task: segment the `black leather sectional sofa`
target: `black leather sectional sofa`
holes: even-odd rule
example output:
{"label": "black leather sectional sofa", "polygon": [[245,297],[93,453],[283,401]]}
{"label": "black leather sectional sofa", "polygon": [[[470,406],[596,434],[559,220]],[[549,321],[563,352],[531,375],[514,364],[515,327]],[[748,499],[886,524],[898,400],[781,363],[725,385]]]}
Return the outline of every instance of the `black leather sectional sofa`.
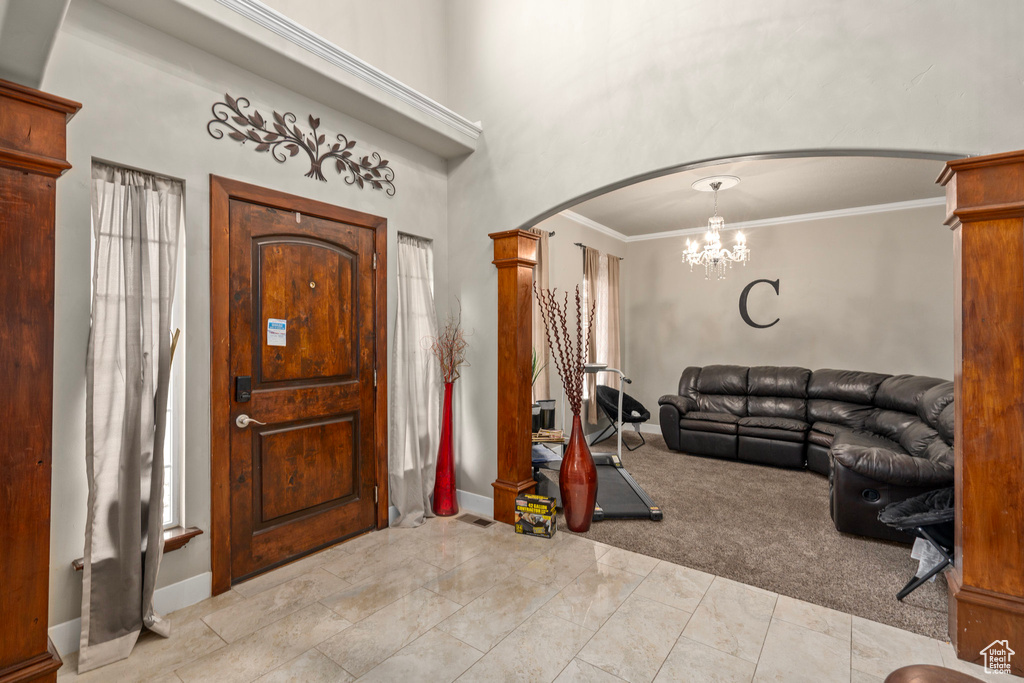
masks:
{"label": "black leather sectional sofa", "polygon": [[684,369],[677,394],[659,399],[661,431],[670,450],[791,468],[805,468],[829,476],[831,515],[838,531],[901,541],[912,539],[878,522],[877,514],[885,505],[937,488],[950,485],[953,480],[953,383],[935,378],[826,369],[813,371],[796,367],[711,365]]}

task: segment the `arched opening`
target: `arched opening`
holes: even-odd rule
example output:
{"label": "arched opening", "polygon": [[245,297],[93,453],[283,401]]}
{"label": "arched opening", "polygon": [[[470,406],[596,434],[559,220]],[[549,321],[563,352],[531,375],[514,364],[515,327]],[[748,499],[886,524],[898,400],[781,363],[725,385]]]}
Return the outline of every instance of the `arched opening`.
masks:
{"label": "arched opening", "polygon": [[[944,165],[936,162],[934,155],[888,155],[874,160],[881,167],[890,164],[889,171],[873,178],[868,173],[867,180],[882,181],[872,190],[869,183],[862,185],[855,194],[865,197],[883,197],[842,206],[847,186],[831,191],[819,185],[809,193],[815,198],[840,204],[829,208],[819,206],[776,216],[750,217],[740,222],[754,229],[747,237],[751,252],[764,255],[751,260],[747,266],[734,268],[727,279],[738,290],[729,294],[737,300],[728,307],[716,300],[712,288],[722,283],[705,281],[702,274],[689,272],[680,261],[684,236],[681,229],[628,232],[603,223],[595,217],[603,210],[611,223],[619,219],[616,211],[630,211],[629,199],[649,204],[658,204],[658,191],[643,192],[643,183],[627,182],[616,184],[615,189],[604,195],[588,194],[587,200],[567,209],[574,215],[566,215],[564,206],[556,212],[549,212],[536,225],[542,231],[556,233],[550,240],[561,240],[575,247],[576,239],[568,240],[573,231],[568,222],[553,227],[552,222],[568,221],[578,223],[590,235],[593,243],[608,237],[622,243],[626,260],[624,282],[645,294],[669,288],[672,296],[682,299],[688,297],[705,307],[702,313],[692,310],[687,314],[683,308],[667,309],[664,299],[656,299],[644,309],[636,304],[628,304],[622,319],[645,344],[665,347],[674,339],[687,355],[701,356],[693,350],[699,348],[708,362],[692,364],[698,367],[730,364],[724,355],[732,354],[745,355],[748,360],[738,360],[731,363],[745,368],[769,366],[781,367],[800,366],[813,370],[834,367],[890,375],[936,376],[940,380],[950,380],[960,369],[960,327],[953,322],[961,319],[954,313],[960,310],[960,232],[950,233],[940,224],[954,219],[947,218],[943,188],[932,184]],[[731,538],[738,550],[734,559],[746,576],[740,579],[757,584],[754,575],[775,568],[780,574],[795,569],[794,558],[800,558],[822,571],[822,576],[813,578],[836,581],[832,587],[851,585],[850,577],[837,581],[834,572],[820,566],[823,555],[828,554],[828,562],[847,563],[854,568],[864,555],[849,554],[844,557],[843,551],[857,553],[849,546],[856,545],[851,536],[844,536],[832,529],[838,546],[827,553],[821,546],[821,530],[808,528],[805,541],[786,547],[791,552],[780,551],[778,557],[770,557],[754,548],[750,555],[744,555],[743,539]],[[916,597],[927,596],[917,607],[921,613],[931,612],[927,617],[928,625],[922,625],[920,616],[910,616],[899,626],[938,636],[945,630],[944,591],[940,584],[921,589]],[[761,297],[756,303],[758,315],[768,321],[778,319],[790,323],[760,328],[748,325],[739,309],[737,294],[744,286],[758,280],[781,281],[781,291],[776,296],[770,287],[763,287],[749,297]],[[807,464],[805,453],[802,464],[789,470],[770,470],[743,462],[739,458],[719,460],[713,467],[724,478],[723,491],[728,490],[729,476],[757,478],[764,472],[812,475],[798,470]],[[700,175],[728,174],[739,164],[746,164],[745,173],[755,170],[755,163],[762,161],[766,164],[782,159],[747,159],[741,162],[733,160],[714,166],[705,163],[688,167],[672,174],[659,174],[659,182],[669,188],[662,196],[680,188],[671,186],[671,178],[695,171]],[[908,190],[900,183],[908,180],[907,168],[899,169],[900,165],[912,162],[928,167],[920,174],[919,188],[928,187],[925,196],[894,197],[891,193]],[[664,356],[664,350],[642,351],[624,333],[622,362],[629,375],[639,359]],[[786,491],[782,476],[775,492],[763,491],[764,499],[758,504],[749,506],[752,512],[761,511],[748,519],[763,522],[762,530],[771,529],[771,522],[765,519],[764,512],[773,508],[773,494]],[[660,364],[644,374],[644,381],[671,385],[677,382],[683,366],[678,362],[676,372],[669,379]],[[905,573],[909,548],[870,539],[868,547],[902,558]],[[848,316],[847,345],[828,343],[837,316]],[[727,544],[721,532],[727,525],[721,519],[715,535],[716,520],[698,536]],[[880,592],[889,588],[888,603],[901,585],[879,586],[877,564],[869,574]],[[641,402],[649,408],[661,389],[639,388]],[[854,266],[863,276],[862,289],[850,286],[857,284],[839,266]],[[704,336],[678,339],[679,325],[688,325],[703,332]],[[922,331],[921,336],[907,336],[906,331],[889,334],[894,324],[898,328],[904,324]],[[652,532],[644,531],[639,545],[631,549],[659,556],[650,546],[643,546]],[[714,324],[710,315],[715,313],[736,318],[735,325]],[[791,309],[780,303],[784,292],[794,292],[798,305]],[[812,298],[819,295],[838,300],[831,310],[822,310],[821,302]],[[648,477],[652,487],[667,479],[655,466]],[[803,155],[785,155],[784,159],[794,165],[811,163]],[[774,348],[760,348],[757,343],[772,338],[780,344]],[[729,220],[727,193],[720,197],[722,213]],[[784,269],[785,276],[762,272],[766,266]],[[932,347],[922,353],[908,338],[918,338],[923,345]],[[823,250],[831,250],[836,258],[815,258]],[[898,443],[903,434],[894,432],[886,436],[891,442]],[[962,577],[954,573],[951,582],[956,593]],[[795,355],[801,353],[812,358],[811,362],[797,362]],[[952,630],[956,631],[957,615],[954,611],[949,621]],[[688,292],[680,292],[681,286],[671,287],[685,278]],[[803,313],[798,303],[801,297],[808,297]],[[916,413],[918,407],[906,405],[906,413]],[[557,273],[564,276],[569,269],[559,265]],[[617,202],[603,199],[618,192]],[[793,290],[786,287],[786,281],[797,282]],[[546,255],[553,264],[557,259],[553,252]],[[646,221],[657,215],[655,211],[646,213]],[[832,500],[827,496],[824,500],[826,512]],[[743,197],[735,201],[734,206],[743,207]],[[646,289],[640,286],[645,278],[651,281]],[[679,221],[686,228],[697,228],[699,224],[692,225]],[[829,483],[823,477],[818,483],[827,488]],[[1004,610],[1013,610],[1012,602],[1002,606]],[[776,511],[792,515],[797,513],[780,510],[776,502]],[[706,205],[705,216],[711,216],[711,207]],[[800,273],[812,274],[800,282]],[[583,260],[576,255],[567,257],[578,262]],[[634,278],[628,273],[635,268],[638,275]],[[655,320],[655,325],[645,325],[645,320]],[[679,496],[686,494],[686,486],[680,489]],[[669,271],[670,263],[676,267],[676,273]],[[801,256],[792,263],[788,260],[795,255]],[[758,557],[763,561],[759,564],[750,557]],[[765,538],[765,543],[771,546],[772,538]],[[612,538],[598,538],[616,544]],[[580,241],[586,248],[596,246]],[[672,209],[661,205],[663,213]],[[626,456],[627,463],[637,455]],[[755,334],[771,335],[758,339]],[[747,346],[754,350],[740,353]],[[789,233],[769,235],[771,231]],[[853,362],[843,362],[843,358],[852,358]],[[652,524],[648,522],[631,522],[631,524]],[[854,368],[858,360],[864,366]],[[964,408],[958,404],[958,416]],[[703,459],[702,466],[713,461]],[[872,406],[872,410],[881,410],[880,406]],[[937,482],[920,482],[927,486]],[[664,508],[667,503],[656,501]],[[924,235],[934,235],[934,241]],[[663,548],[671,544],[663,541]],[[519,319],[525,324],[525,315]],[[829,602],[820,598],[816,602]]]}

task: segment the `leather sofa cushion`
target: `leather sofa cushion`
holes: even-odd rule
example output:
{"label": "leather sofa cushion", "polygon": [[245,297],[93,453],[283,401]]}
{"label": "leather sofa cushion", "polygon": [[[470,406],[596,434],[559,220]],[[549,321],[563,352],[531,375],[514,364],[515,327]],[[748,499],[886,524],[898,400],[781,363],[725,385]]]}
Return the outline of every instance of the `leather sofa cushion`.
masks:
{"label": "leather sofa cushion", "polygon": [[893,410],[875,410],[865,424],[865,429],[895,441],[899,441],[904,431],[913,424],[921,422],[914,411],[909,413]]}
{"label": "leather sofa cushion", "polygon": [[883,381],[874,397],[874,405],[881,409],[907,412],[916,414],[919,402],[926,391],[946,382],[940,379],[913,375],[895,375]]}
{"label": "leather sofa cushion", "polygon": [[[863,446],[847,443],[836,443],[832,448],[831,452],[837,465],[842,465],[863,476],[888,484],[907,486],[940,486],[947,485],[953,481],[953,469],[942,464],[935,463],[925,458],[919,458],[882,447]],[[842,435],[837,437],[837,441],[841,439]]]}
{"label": "leather sofa cushion", "polygon": [[730,365],[710,365],[702,368],[697,383],[697,391],[701,394],[747,396],[747,378],[749,369],[746,367]]}
{"label": "leather sofa cushion", "polygon": [[808,442],[813,443],[827,448],[832,446],[835,435],[840,431],[848,428],[842,425],[835,424],[824,422],[815,422],[808,433],[807,438]]}
{"label": "leather sofa cushion", "polygon": [[685,418],[680,419],[680,430],[685,430],[733,435],[737,434],[737,429],[738,425],[734,423],[716,422],[712,421],[688,419],[696,413],[691,413]]}
{"label": "leather sofa cushion", "polygon": [[917,407],[917,414],[924,422],[934,429],[938,423],[940,414],[949,405],[953,403],[954,397],[954,383],[947,381],[930,388],[922,395]]}
{"label": "leather sofa cushion", "polygon": [[906,428],[901,435],[899,441],[902,447],[911,455],[915,457],[925,457],[927,447],[934,441],[941,441],[938,432],[931,428],[921,420],[917,420]]}
{"label": "leather sofa cushion", "polygon": [[868,430],[861,430],[845,429],[836,434],[833,441],[833,449],[843,445],[857,446],[865,448],[881,448],[900,453],[906,453],[906,451],[896,442],[886,438]]}
{"label": "leather sofa cushion", "polygon": [[720,395],[700,393],[697,398],[697,406],[701,412],[710,413],[730,413],[736,416],[745,416],[747,409],[747,398],[745,394],[733,395]]}
{"label": "leather sofa cushion", "polygon": [[803,444],[805,440],[805,432],[797,432],[781,429],[771,429],[758,427],[754,427],[740,425],[737,431],[742,442],[743,437],[755,437],[777,442],[786,442]]}
{"label": "leather sofa cushion", "polygon": [[811,427],[808,423],[801,420],[781,417],[746,417],[738,419],[738,424],[742,427],[755,427],[769,429],[783,430],[803,434]]}
{"label": "leather sofa cushion", "polygon": [[747,415],[758,417],[781,417],[794,419],[802,421],[806,419],[806,399],[789,397],[769,396],[748,396],[747,401]]}
{"label": "leather sofa cushion", "polygon": [[813,422],[824,422],[842,425],[849,428],[861,429],[875,410],[870,404],[859,404],[836,400],[826,399],[810,399],[808,403],[808,421]]}
{"label": "leather sofa cushion", "polygon": [[829,369],[823,369],[812,372],[808,385],[808,399],[825,399],[860,404],[871,404],[880,385],[889,375],[865,372]]}
{"label": "leather sofa cushion", "polygon": [[695,404],[698,396],[697,386],[697,382],[701,372],[701,368],[692,366],[685,368],[679,380],[678,395],[692,399]]}
{"label": "leather sofa cushion", "polygon": [[955,419],[954,416],[954,404],[951,403],[943,409],[938,418],[937,422],[934,426],[945,443],[951,445],[953,444]]}
{"label": "leather sofa cushion", "polygon": [[759,366],[750,368],[747,381],[747,392],[750,396],[769,397],[784,397],[804,399],[807,395],[807,384],[811,373],[807,369],[796,367]]}
{"label": "leather sofa cushion", "polygon": [[697,410],[696,402],[686,397],[677,395],[666,395],[659,398],[658,405],[671,405],[677,409],[680,415],[684,415],[688,412]]}
{"label": "leather sofa cushion", "polygon": [[698,411],[686,414],[686,419],[698,421],[716,422],[730,424],[737,424],[740,418],[733,414],[725,412]]}
{"label": "leather sofa cushion", "polygon": [[929,444],[925,452],[925,458],[934,463],[946,466],[950,468],[954,468],[954,453],[953,448],[945,443],[941,439],[937,439]]}

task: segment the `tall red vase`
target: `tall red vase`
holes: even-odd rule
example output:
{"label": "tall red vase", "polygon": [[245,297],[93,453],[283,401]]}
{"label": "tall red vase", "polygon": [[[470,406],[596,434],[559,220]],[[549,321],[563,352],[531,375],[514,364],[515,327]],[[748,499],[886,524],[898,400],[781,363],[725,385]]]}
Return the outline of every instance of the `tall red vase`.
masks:
{"label": "tall red vase", "polygon": [[570,531],[582,533],[588,531],[591,525],[595,506],[598,486],[596,467],[592,458],[583,430],[580,415],[574,415],[571,435],[564,453],[559,475],[559,488],[566,522]]}
{"label": "tall red vase", "polygon": [[455,471],[452,442],[452,402],[453,382],[447,382],[444,386],[444,397],[440,441],[436,469],[432,508],[435,515],[442,516],[450,516],[459,513],[456,495]]}

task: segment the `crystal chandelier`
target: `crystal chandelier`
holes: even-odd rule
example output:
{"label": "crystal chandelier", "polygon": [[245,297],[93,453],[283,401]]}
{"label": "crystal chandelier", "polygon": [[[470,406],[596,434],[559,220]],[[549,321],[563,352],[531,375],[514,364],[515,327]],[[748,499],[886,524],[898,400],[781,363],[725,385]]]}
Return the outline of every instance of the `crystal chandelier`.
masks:
{"label": "crystal chandelier", "polygon": [[691,273],[695,265],[704,265],[706,279],[711,279],[714,273],[715,279],[724,279],[726,267],[731,268],[733,263],[739,262],[744,264],[750,259],[750,251],[747,247],[742,232],[737,232],[736,245],[732,250],[723,248],[720,233],[724,226],[724,219],[717,214],[717,195],[720,188],[726,183],[726,188],[731,187],[738,182],[738,178],[726,176],[701,179],[691,186],[702,191],[712,191],[714,195],[714,215],[709,218],[707,231],[704,237],[704,245],[702,251],[697,240],[687,239],[686,246],[681,262],[690,264]]}

